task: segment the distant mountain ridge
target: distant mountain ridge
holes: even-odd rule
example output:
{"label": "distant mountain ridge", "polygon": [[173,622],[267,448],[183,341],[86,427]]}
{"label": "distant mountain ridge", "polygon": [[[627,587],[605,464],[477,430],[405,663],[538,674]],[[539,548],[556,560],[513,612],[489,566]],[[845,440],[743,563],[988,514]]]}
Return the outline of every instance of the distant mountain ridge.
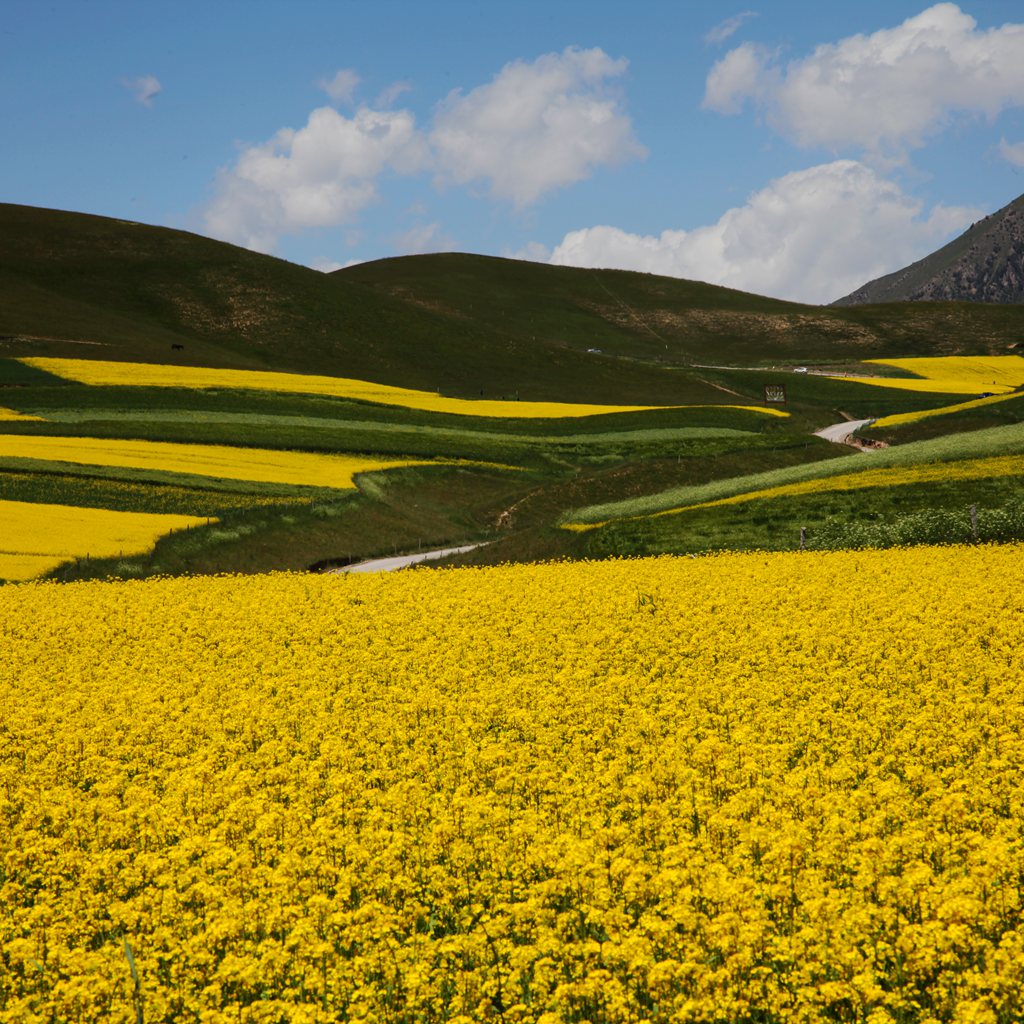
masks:
{"label": "distant mountain ridge", "polygon": [[1000,210],[978,221],[959,237],[930,255],[900,270],[867,283],[853,292],[835,301],[833,306],[844,306],[895,302],[952,301],[1010,304],[1024,304],[1024,195]]}

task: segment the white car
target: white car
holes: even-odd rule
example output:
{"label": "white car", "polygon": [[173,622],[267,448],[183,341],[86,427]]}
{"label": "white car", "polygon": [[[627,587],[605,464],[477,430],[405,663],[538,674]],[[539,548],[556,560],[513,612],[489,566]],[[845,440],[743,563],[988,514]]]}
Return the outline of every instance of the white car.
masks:
{"label": "white car", "polygon": [[803,366],[798,366],[793,369],[793,372],[798,373],[803,373],[805,374],[809,372],[807,367]]}

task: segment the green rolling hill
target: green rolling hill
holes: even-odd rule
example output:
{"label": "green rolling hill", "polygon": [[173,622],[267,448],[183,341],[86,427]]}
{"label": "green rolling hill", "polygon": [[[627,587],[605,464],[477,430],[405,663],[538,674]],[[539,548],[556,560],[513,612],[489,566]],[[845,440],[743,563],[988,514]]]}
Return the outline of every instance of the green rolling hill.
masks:
{"label": "green rolling hill", "polygon": [[[612,503],[656,507],[665,492],[728,484],[756,473],[803,474],[813,465],[851,463],[864,456],[810,435],[832,421],[948,407],[949,395],[904,391],[791,372],[797,364],[858,370],[860,359],[923,355],[1013,353],[1024,332],[1024,307],[970,303],[896,303],[836,308],[799,305],[696,282],[625,272],[583,270],[456,253],[381,260],[326,274],[181,231],[73,213],[0,204],[0,434],[162,442],[449,462],[364,474],[353,491],[286,489],[169,470],[150,471],[21,457],[16,453],[0,460],[0,517],[4,501],[209,517],[210,525],[159,541],[151,553],[118,559],[72,560],[54,572],[57,577],[299,569],[468,539],[493,542],[462,559],[471,562],[747,546],[790,546],[812,498],[774,499],[761,525],[758,504],[582,533],[559,529],[571,511]],[[461,398],[664,406],[647,412],[543,420],[426,411],[339,396],[234,389],[81,384],[24,363],[30,357],[136,362],[347,377]],[[1017,403],[1005,403],[887,433],[892,443],[1018,421]],[[785,383],[789,400],[783,417],[761,413],[765,383]],[[915,489],[915,510],[959,500],[960,490]],[[866,505],[844,496],[833,515],[855,521]],[[879,501],[872,491],[875,516],[896,515],[899,503]],[[1001,501],[1006,481],[988,491]]]}
{"label": "green rolling hill", "polygon": [[190,233],[88,215],[0,204],[0,332],[6,355],[53,354],[315,372],[351,376],[467,396],[520,392],[524,397],[588,401],[671,401],[680,381],[658,369],[709,363],[763,365],[788,361],[832,361],[886,356],[1002,351],[1024,334],[1023,308],[962,303],[896,304],[849,308],[804,306],[701,283],[628,272],[582,270],[465,254],[426,255],[377,261],[325,274]]}

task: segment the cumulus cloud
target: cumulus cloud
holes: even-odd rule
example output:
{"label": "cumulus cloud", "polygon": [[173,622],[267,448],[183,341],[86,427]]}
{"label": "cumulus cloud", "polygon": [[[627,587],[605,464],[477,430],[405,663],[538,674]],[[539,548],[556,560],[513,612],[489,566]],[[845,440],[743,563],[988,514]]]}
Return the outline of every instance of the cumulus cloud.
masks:
{"label": "cumulus cloud", "polygon": [[313,227],[334,226],[352,221],[377,195],[376,180],[386,169],[402,174],[416,173],[427,164],[425,143],[409,111],[375,111],[363,107],[348,119],[329,106],[313,110],[304,128],[279,130],[268,142],[244,149],[233,167],[222,170],[218,176],[215,197],[205,211],[205,227],[211,235],[261,251],[271,251],[281,235]]}
{"label": "cumulus cloud", "polygon": [[999,152],[1002,157],[1014,166],[1024,168],[1024,142],[1020,142],[1013,144],[1008,143],[1005,138],[1001,138],[999,146]]}
{"label": "cumulus cloud", "polygon": [[569,232],[552,253],[551,262],[575,266],[628,269],[693,279],[802,302],[826,303],[848,293],[865,282],[915,261],[978,218],[980,210],[936,206],[925,214],[920,203],[871,168],[856,161],[842,160],[787,174],[751,196],[743,206],[728,210],[715,224],[691,230],[665,230],[658,236],[636,235],[606,225]]}
{"label": "cumulus cloud", "polygon": [[759,96],[764,89],[770,92],[778,73],[770,65],[771,56],[768,50],[756,44],[744,43],[727,54],[713,66],[706,80],[704,107],[723,114],[739,114],[749,98]]}
{"label": "cumulus cloud", "polygon": [[708,45],[718,45],[732,36],[748,20],[757,16],[757,12],[747,10],[721,21],[704,35],[704,42]]}
{"label": "cumulus cloud", "polygon": [[[244,149],[233,165],[219,171],[212,200],[203,212],[207,233],[259,251],[272,251],[282,235],[352,222],[378,196],[377,181],[383,173],[412,174],[433,170],[439,182],[487,182],[491,195],[525,207],[552,189],[585,179],[595,167],[644,156],[646,151],[633,139],[631,123],[610,83],[626,71],[626,61],[613,59],[599,49],[569,50],[509,64],[489,83],[464,94],[456,89],[438,106],[430,130],[419,129],[411,112],[389,107],[410,86],[398,81],[383,91],[375,107],[361,106],[349,117],[329,105],[313,110],[302,129],[283,128],[267,141]],[[430,251],[451,246],[435,224],[413,228],[397,240],[403,251]],[[351,102],[361,80],[354,70],[343,69],[318,83],[337,105]]]}
{"label": "cumulus cloud", "polygon": [[707,78],[704,106],[726,114],[737,113],[747,102],[765,108],[769,122],[783,135],[800,146],[824,146],[836,151],[852,145],[871,152],[900,154],[921,144],[957,113],[992,118],[1005,109],[1024,104],[1024,24],[1011,24],[980,31],[975,20],[953,3],[938,3],[894,28],[853,36],[817,47],[810,55],[783,64],[765,50],[747,43],[729,52],[712,69]]}
{"label": "cumulus cloud", "polygon": [[124,87],[133,93],[136,101],[147,107],[151,107],[153,99],[162,91],[162,86],[157,77],[150,75],[123,80]]}
{"label": "cumulus cloud", "polygon": [[348,104],[352,102],[356,90],[361,80],[359,75],[352,69],[340,69],[330,78],[323,78],[319,80],[318,87],[322,89],[335,104]]}
{"label": "cumulus cloud", "polygon": [[567,49],[561,54],[551,53],[530,62],[516,61],[505,66],[492,81],[465,94],[456,89],[438,107],[430,137],[442,179],[462,184],[486,182],[492,195],[521,207],[534,202],[551,190],[581,181],[596,167],[642,157],[647,151],[633,138],[631,122],[608,83],[626,72],[627,61],[613,59],[600,49]]}

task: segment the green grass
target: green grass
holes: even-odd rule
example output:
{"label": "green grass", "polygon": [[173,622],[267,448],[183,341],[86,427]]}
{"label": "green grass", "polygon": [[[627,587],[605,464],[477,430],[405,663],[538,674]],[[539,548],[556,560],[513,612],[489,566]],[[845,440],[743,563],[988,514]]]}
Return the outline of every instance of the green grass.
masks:
{"label": "green grass", "polygon": [[870,520],[826,523],[812,532],[808,539],[811,549],[828,549],[882,548],[923,544],[958,544],[983,542],[1007,542],[1024,540],[1024,503],[1015,487],[1008,493],[990,493],[986,488],[979,495],[988,502],[980,505],[976,500],[968,506],[953,500],[939,507],[931,506],[891,516],[878,516]]}
{"label": "green grass", "polygon": [[340,281],[357,282],[383,296],[405,302],[410,308],[458,318],[483,333],[508,332],[525,344],[549,338],[569,350],[586,354],[587,348],[601,348],[603,357],[667,364],[710,363],[759,366],[779,361],[799,362],[844,361],[900,355],[926,355],[1001,351],[1020,336],[1024,318],[1021,308],[964,303],[904,303],[840,308],[805,306],[696,282],[623,271],[595,271],[451,253],[389,259],[361,264],[330,275]]}
{"label": "green grass", "polygon": [[508,530],[497,530],[494,542],[473,552],[445,559],[447,564],[470,565],[499,564],[508,561],[526,561],[594,556],[589,534],[579,534],[560,529],[555,525],[565,508],[624,494],[645,494],[667,486],[700,485],[718,477],[741,475],[756,469],[801,465],[810,461],[828,461],[841,458],[841,448],[812,439],[808,442],[802,444],[765,450],[749,450],[732,452],[710,459],[700,457],[639,460],[605,468],[590,468],[572,476],[531,489],[515,503]]}
{"label": "green grass", "polygon": [[[892,426],[879,426],[872,424],[860,431],[859,436],[880,440],[888,444],[903,444],[945,435],[969,432],[995,426],[1021,422],[1024,418],[1024,392],[1007,400],[965,411],[935,416],[909,423]],[[954,404],[946,401],[946,405]]]}
{"label": "green grass", "polygon": [[722,479],[698,486],[675,488],[633,499],[580,508],[567,513],[563,518],[568,522],[593,523],[651,514],[787,484],[864,470],[1018,453],[1024,450],[1024,424],[1010,424],[964,434],[938,437],[884,450],[867,455],[858,453],[822,464],[796,466],[738,477]]}
{"label": "green grass", "polygon": [[787,419],[730,407],[736,400],[717,391],[711,404],[694,407],[668,407],[642,412],[613,413],[577,418],[532,419],[466,416],[440,413],[326,397],[277,394],[267,392],[235,390],[110,387],[90,387],[75,384],[57,388],[23,388],[4,397],[7,405],[22,412],[46,417],[108,409],[123,413],[133,412],[178,411],[191,415],[195,422],[217,417],[211,414],[234,413],[257,416],[290,416],[300,418],[365,421],[374,423],[445,428],[460,432],[507,433],[543,437],[637,429],[654,429],[672,427],[719,427],[755,431],[788,429]]}
{"label": "green grass", "polygon": [[5,403],[23,396],[23,392],[13,389],[20,389],[43,386],[69,386],[67,381],[15,359],[7,358],[0,358],[0,395]]}
{"label": "green grass", "polygon": [[19,474],[52,474],[67,478],[75,477],[92,480],[121,481],[143,485],[167,485],[196,492],[202,491],[282,498],[299,497],[307,500],[337,496],[340,492],[334,489],[230,479],[168,471],[111,466],[98,466],[53,460],[0,456],[0,472],[9,471]]}
{"label": "green grass", "polygon": [[467,459],[514,464],[540,465],[691,452],[711,453],[747,446],[771,446],[788,441],[787,435],[767,435],[725,427],[669,427],[556,435],[529,435],[353,420],[232,413],[207,413],[167,411],[70,410],[49,415],[46,422],[13,422],[11,433],[39,436],[82,436],[199,443],[326,452]]}
{"label": "green grass", "polygon": [[[806,424],[814,429],[837,421],[845,416],[852,419],[878,418],[889,414],[935,409],[952,403],[949,394],[917,392],[833,378],[816,374],[798,374],[782,371],[762,371],[713,369],[705,371],[707,378],[751,398],[761,398],[766,383],[780,383],[786,386],[787,402],[785,408],[795,416],[795,423]],[[854,371],[858,367],[846,367]]]}
{"label": "green grass", "polygon": [[269,505],[308,504],[309,498],[283,495],[262,495],[143,481],[135,477],[126,481],[91,475],[85,467],[77,467],[87,472],[64,473],[41,466],[35,472],[0,471],[0,500],[6,500],[110,509],[120,511],[176,514],[215,517],[230,511],[262,508]]}
{"label": "green grass", "polygon": [[92,560],[65,565],[49,575],[61,580],[234,572],[297,571],[331,566],[406,551],[426,550],[492,536],[495,510],[513,502],[517,493],[507,474],[453,469],[443,480],[427,478],[411,468],[374,476],[364,491],[295,506],[227,510],[218,523],[172,534],[160,540],[150,553],[127,559]]}
{"label": "green grass", "polygon": [[612,523],[594,533],[581,535],[580,552],[589,557],[627,556],[668,552],[697,554],[721,550],[797,550],[803,527],[808,548],[887,546],[894,544],[966,541],[970,538],[969,506],[976,503],[981,511],[981,539],[1007,539],[1004,510],[1019,502],[1020,484],[1016,477],[987,480],[941,482],[854,491],[840,491],[754,500],[735,505],[686,511],[670,516]]}

